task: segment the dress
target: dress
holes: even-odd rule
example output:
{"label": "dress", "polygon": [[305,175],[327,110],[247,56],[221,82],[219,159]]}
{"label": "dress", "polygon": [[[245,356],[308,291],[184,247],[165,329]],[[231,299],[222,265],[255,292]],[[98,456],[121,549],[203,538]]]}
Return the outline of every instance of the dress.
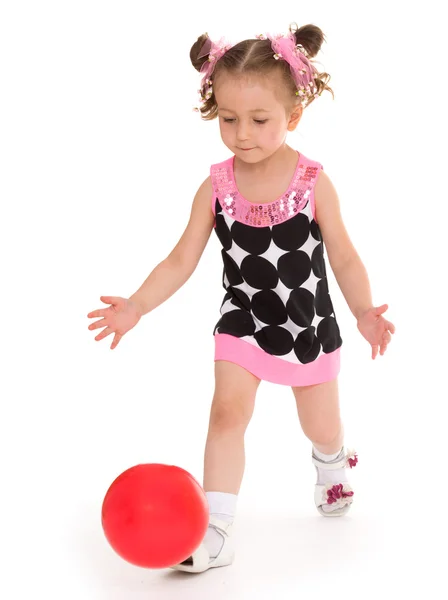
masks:
{"label": "dress", "polygon": [[256,204],[245,199],[238,190],[234,175],[234,156],[222,162],[211,166],[210,172],[213,189],[212,208],[215,218],[214,230],[222,246],[223,272],[222,283],[226,292],[220,310],[220,318],[213,330],[215,345],[215,360],[226,360],[240,365],[262,380],[290,386],[305,386],[332,380],[338,375],[340,368],[340,351],[342,340],[328,287],[324,246],[320,229],[315,216],[314,187],[322,165],[298,153],[297,167],[288,189],[282,197],[269,203]]}

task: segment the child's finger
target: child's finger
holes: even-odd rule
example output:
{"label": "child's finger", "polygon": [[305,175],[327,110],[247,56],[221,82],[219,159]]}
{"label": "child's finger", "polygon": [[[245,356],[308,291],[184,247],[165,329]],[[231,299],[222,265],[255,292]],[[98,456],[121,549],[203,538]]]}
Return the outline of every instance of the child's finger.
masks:
{"label": "child's finger", "polygon": [[103,302],[107,304],[116,304],[118,300],[118,298],[117,297],[105,296],[101,296],[100,299]]}
{"label": "child's finger", "polygon": [[383,356],[387,348],[387,346],[390,342],[392,338],[390,333],[386,330],[383,334],[383,340],[381,344],[380,353]]}
{"label": "child's finger", "polygon": [[387,328],[392,334],[395,333],[396,329],[392,322],[387,321],[386,324]]}
{"label": "child's finger", "polygon": [[89,325],[88,328],[89,330],[93,330],[101,327],[105,327],[107,324],[107,322],[105,318],[104,318]]}
{"label": "child's finger", "polygon": [[380,306],[375,308],[375,311],[376,315],[381,315],[388,310],[388,305],[386,304],[384,304]]}
{"label": "child's finger", "polygon": [[114,337],[113,341],[111,345],[111,349],[114,349],[116,347],[120,340],[122,336],[122,335],[119,334],[117,332]]}
{"label": "child's finger", "polygon": [[99,341],[104,338],[113,333],[113,330],[109,327],[108,327],[105,329],[98,335],[94,338],[97,341]]}
{"label": "child's finger", "polygon": [[107,309],[99,309],[88,313],[87,317],[90,318],[94,318],[101,317],[105,316],[106,312]]}
{"label": "child's finger", "polygon": [[375,359],[378,353],[378,345],[372,345],[372,359]]}

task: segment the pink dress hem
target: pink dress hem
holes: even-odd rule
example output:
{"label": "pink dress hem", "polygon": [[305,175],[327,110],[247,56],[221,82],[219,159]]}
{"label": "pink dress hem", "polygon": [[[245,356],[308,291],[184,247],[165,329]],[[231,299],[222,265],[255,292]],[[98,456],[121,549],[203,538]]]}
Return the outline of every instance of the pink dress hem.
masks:
{"label": "pink dress hem", "polygon": [[327,382],[336,378],[340,370],[340,348],[328,354],[323,354],[315,360],[307,364],[295,364],[281,359],[267,353],[243,339],[227,334],[214,334],[215,344],[215,361],[223,360],[235,363],[246,369],[261,380],[265,380],[273,383],[292,386],[304,386]]}

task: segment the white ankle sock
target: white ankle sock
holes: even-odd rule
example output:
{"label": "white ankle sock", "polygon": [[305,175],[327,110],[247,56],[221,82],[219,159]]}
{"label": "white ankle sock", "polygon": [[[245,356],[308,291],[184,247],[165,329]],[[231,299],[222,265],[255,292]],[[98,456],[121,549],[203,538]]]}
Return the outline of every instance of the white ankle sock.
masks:
{"label": "white ankle sock", "polygon": [[[332,483],[339,483],[348,482],[345,466],[340,469],[330,470],[321,469],[320,470],[318,466],[318,479],[317,483],[321,484]],[[328,455],[322,453],[313,447],[313,452],[315,457],[327,463],[335,462],[340,456],[342,452],[343,448],[338,452],[334,454]]]}
{"label": "white ankle sock", "polygon": [[313,451],[316,457],[326,462],[330,462],[338,458],[342,450],[342,449],[333,454],[328,454],[330,455],[324,454],[322,453],[313,446]]}
{"label": "white ankle sock", "polygon": [[[206,496],[209,504],[210,515],[213,515],[222,520],[229,523],[232,523],[235,517],[236,511],[237,495],[220,492],[206,492]],[[209,553],[211,558],[215,558],[220,552],[224,542],[222,535],[216,531],[213,527],[209,526],[206,535],[204,539],[204,543]]]}

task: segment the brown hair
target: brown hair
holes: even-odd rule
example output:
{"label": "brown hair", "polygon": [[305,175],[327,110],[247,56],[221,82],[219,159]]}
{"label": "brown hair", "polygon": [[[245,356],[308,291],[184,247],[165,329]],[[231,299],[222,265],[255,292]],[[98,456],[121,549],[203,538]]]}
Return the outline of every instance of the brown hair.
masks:
{"label": "brown hair", "polygon": [[[270,39],[256,39],[243,40],[229,49],[217,62],[212,77],[214,83],[218,74],[224,72],[234,75],[247,74],[268,75],[276,71],[282,73],[286,89],[291,91],[291,97],[293,104],[297,104],[296,85],[292,76],[289,64],[284,60],[275,60]],[[308,24],[298,28],[294,23],[289,29],[294,33],[296,44],[309,60],[314,64],[311,60],[319,51],[325,38],[321,29],[313,24]],[[205,98],[204,87],[200,91],[203,103],[200,109],[201,115],[204,120],[211,120],[217,117],[218,109],[214,93],[209,98]],[[202,66],[208,59],[208,54],[201,58],[197,58],[204,44],[209,38],[208,34],[204,34],[199,37],[190,50],[190,59],[196,70],[200,71]],[[330,91],[334,97],[333,91],[327,84],[330,79],[330,75],[324,72],[317,74],[314,80],[317,89],[316,93],[320,96],[324,90]],[[306,106],[314,100],[314,95],[307,101]]]}

